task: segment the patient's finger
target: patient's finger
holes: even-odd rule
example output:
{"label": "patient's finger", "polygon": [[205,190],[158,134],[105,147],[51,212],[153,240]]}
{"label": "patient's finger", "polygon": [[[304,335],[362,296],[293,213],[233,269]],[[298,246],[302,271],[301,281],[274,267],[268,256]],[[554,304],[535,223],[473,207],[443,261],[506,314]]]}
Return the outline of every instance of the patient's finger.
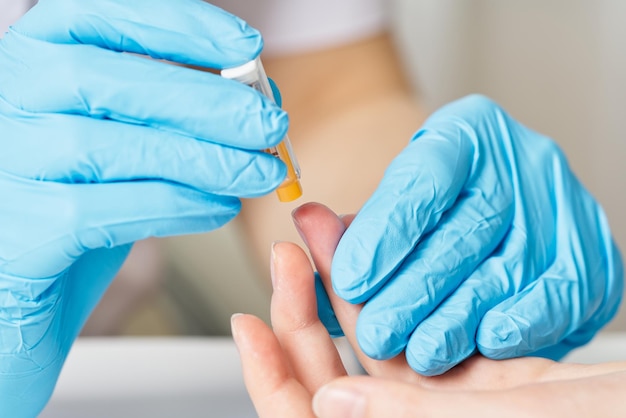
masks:
{"label": "patient's finger", "polygon": [[[538,416],[521,411],[520,406],[525,406],[521,397],[514,398],[508,392],[468,391],[447,392],[436,390],[426,390],[413,385],[389,379],[383,379],[361,376],[338,379],[321,389],[314,397],[313,408],[319,418],[341,418],[348,416],[363,418],[393,418],[397,417],[410,418],[436,417],[440,418],[462,416],[489,418]],[[512,404],[511,399],[522,401],[519,405]]]}
{"label": "patient's finger", "polygon": [[333,342],[318,316],[317,312],[314,274],[308,258],[302,249],[295,244],[286,242],[274,243],[272,250],[272,281],[274,289],[271,304],[271,315],[273,330],[283,349],[298,381],[308,389],[311,394],[316,392],[320,387],[334,379],[346,374],[342,362]]}
{"label": "patient's finger", "polygon": [[259,319],[250,315],[234,315],[231,321],[233,337],[239,350],[242,365],[245,384],[260,418],[270,418],[315,417],[311,410],[311,395],[293,376],[286,358],[277,339],[269,328]]}
{"label": "patient's finger", "polygon": [[419,382],[423,378],[409,368],[403,355],[384,361],[380,361],[369,358],[360,349],[355,334],[356,321],[362,305],[353,305],[338,297],[332,289],[330,273],[332,258],[340,238],[346,228],[344,221],[349,224],[353,216],[346,216],[343,221],[333,212],[323,205],[315,203],[308,203],[295,210],[293,214],[294,221],[298,230],[309,249],[317,270],[321,277],[338,320],[346,336],[350,342],[359,360],[368,373],[375,376],[400,379],[407,382]]}
{"label": "patient's finger", "polygon": [[346,228],[340,218],[333,212],[323,205],[316,203],[308,203],[296,209],[293,214],[294,223],[310,252],[318,272],[321,277],[336,314],[346,334],[352,341],[354,322],[360,311],[360,305],[353,305],[342,301],[332,290],[330,283],[330,267],[333,255],[340,239]]}
{"label": "patient's finger", "polygon": [[350,215],[339,218],[329,209],[319,204],[305,204],[294,212],[294,219],[301,235],[309,248],[337,318],[345,334],[348,338],[364,368],[373,376],[400,380],[406,382],[418,383],[423,387],[444,390],[463,390],[467,389],[490,390],[508,388],[541,380],[549,376],[548,371],[554,372],[553,362],[543,359],[530,359],[530,358],[499,361],[490,360],[480,356],[473,357],[441,376],[429,377],[420,376],[409,367],[403,355],[384,361],[373,360],[360,351],[356,342],[355,333],[356,320],[360,311],[360,305],[353,305],[338,297],[331,288],[329,275],[332,258],[339,237],[354,217]]}

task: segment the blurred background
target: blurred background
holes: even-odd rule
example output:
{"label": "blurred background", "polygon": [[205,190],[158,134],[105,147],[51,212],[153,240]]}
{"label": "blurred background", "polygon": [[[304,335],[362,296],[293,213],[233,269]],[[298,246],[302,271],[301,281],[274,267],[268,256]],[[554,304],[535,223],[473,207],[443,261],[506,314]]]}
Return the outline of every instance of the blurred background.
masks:
{"label": "blurred background", "polygon": [[[320,44],[310,44],[294,35],[294,42],[282,45],[276,31],[276,22],[289,21],[297,32],[297,21],[255,1],[224,1],[221,6],[238,14],[267,35],[263,58],[268,73],[278,83],[291,118],[290,136],[301,164],[305,196],[292,204],[280,204],[274,195],[244,203],[243,215],[222,229],[208,234],[138,242],[124,269],[86,326],[84,334],[163,335],[229,335],[229,317],[236,312],[253,313],[267,320],[269,316],[269,244],[275,240],[300,241],[291,223],[290,211],[306,201],[320,201],[340,213],[356,212],[373,190],[390,160],[399,152],[432,109],[469,93],[483,93],[493,98],[524,124],[551,137],[563,147],[575,172],[605,208],[619,246],[626,249],[626,194],[624,190],[626,146],[621,129],[626,112],[626,2],[615,0],[528,0],[521,2],[490,0],[418,0],[360,1],[360,15],[371,24],[354,36],[328,36]],[[317,29],[332,28],[332,9],[321,16]],[[626,330],[624,309],[608,330]],[[371,12],[382,4],[385,16],[372,20]],[[294,8],[303,7],[303,1],[294,1]]]}

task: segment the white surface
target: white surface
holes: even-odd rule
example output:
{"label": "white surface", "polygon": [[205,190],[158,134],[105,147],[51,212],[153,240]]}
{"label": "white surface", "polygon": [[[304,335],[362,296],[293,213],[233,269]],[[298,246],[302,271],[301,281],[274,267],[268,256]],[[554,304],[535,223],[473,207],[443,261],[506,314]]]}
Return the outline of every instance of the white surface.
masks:
{"label": "white surface", "polygon": [[[257,417],[253,407],[245,390],[237,351],[231,339],[225,338],[81,338],[76,343],[69,357],[51,401],[45,411],[41,414],[42,418],[106,418],[147,417],[156,418],[175,417],[186,418],[201,417],[238,418]],[[605,333],[597,337],[593,342],[571,354],[566,361],[589,363],[626,360],[626,333]]]}
{"label": "white surface", "polygon": [[[192,418],[197,417],[244,418],[257,416],[245,389],[237,350],[231,338],[196,338],[190,337],[162,338],[82,337],[76,342],[68,358],[51,401],[39,418],[122,418],[139,417],[162,418],[169,417]],[[335,339],[347,370],[353,374],[361,371],[344,338]]]}
{"label": "white surface", "polygon": [[53,397],[40,418],[111,418],[141,417],[160,418],[171,417],[190,418],[197,417],[244,418],[257,416],[246,392],[242,377],[238,354],[232,340],[224,338],[80,338],[75,344],[64,368]]}
{"label": "white surface", "polygon": [[591,364],[592,363],[622,361],[626,361],[626,332],[605,332],[600,334],[590,343],[585,346],[574,351],[563,360],[568,362],[585,363]]}

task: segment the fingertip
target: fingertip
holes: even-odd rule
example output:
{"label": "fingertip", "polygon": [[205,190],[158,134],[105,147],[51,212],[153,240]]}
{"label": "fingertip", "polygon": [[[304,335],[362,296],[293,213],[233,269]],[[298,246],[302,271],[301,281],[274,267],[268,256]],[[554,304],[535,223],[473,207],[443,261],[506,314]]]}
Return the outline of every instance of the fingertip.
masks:
{"label": "fingertip", "polygon": [[292,218],[296,221],[300,222],[307,219],[316,212],[321,211],[331,212],[334,214],[331,209],[324,205],[320,203],[316,202],[307,202],[295,208],[292,212]]}
{"label": "fingertip", "polygon": [[[360,304],[368,301],[388,281],[391,276],[387,265],[383,265],[385,257],[380,257],[378,251],[367,248],[375,242],[361,235],[364,230],[356,230],[347,228],[342,221],[344,232],[336,247],[331,264],[331,272],[333,288],[336,294],[344,300],[353,304]],[[383,249],[381,253],[387,254],[387,250]],[[392,253],[396,254],[395,250],[388,250]],[[350,220],[351,227],[355,224]],[[354,217],[355,222],[359,221]]]}
{"label": "fingertip", "polygon": [[220,68],[241,65],[259,55],[263,48],[263,39],[259,31],[240,18],[212,4],[198,1],[179,2],[157,1],[144,1],[125,4],[118,2],[111,8],[111,2],[86,2],[74,1],[62,8],[56,3],[40,2],[14,25],[17,30],[31,37],[61,44],[87,44],[109,49],[147,55],[154,58],[211,68]]}
{"label": "fingertip", "polygon": [[222,227],[231,221],[240,213],[242,206],[240,199],[234,197],[230,198],[225,196],[223,199],[225,209],[219,213],[215,214],[209,214],[210,218],[210,223],[215,224],[209,229],[212,230]]}
{"label": "fingertip", "polygon": [[387,360],[394,357],[400,353],[406,345],[394,329],[383,324],[375,323],[366,320],[363,315],[363,310],[357,319],[356,336],[360,349],[369,357],[376,360]]}
{"label": "fingertip", "polygon": [[430,377],[441,375],[451,369],[454,366],[447,363],[443,363],[434,361],[430,361],[407,353],[407,362],[413,371],[423,376]]}
{"label": "fingertip", "polygon": [[236,313],[231,316],[230,324],[231,326],[231,333],[236,346],[241,355],[245,355],[255,344],[250,344],[251,334],[256,328],[258,331],[258,323],[255,329],[255,322],[260,321],[260,320],[252,315],[248,315],[241,313]]}
{"label": "fingertip", "polygon": [[271,105],[267,105],[262,119],[265,143],[264,147],[274,147],[284,140],[287,134],[289,127],[289,118],[288,113],[272,103]]}
{"label": "fingertip", "polygon": [[366,407],[367,401],[366,394],[361,391],[359,385],[354,385],[350,380],[344,379],[339,379],[323,386],[315,394],[312,401],[313,411],[317,417],[324,418],[339,418],[343,417],[366,418]]}
{"label": "fingertip", "polygon": [[231,315],[231,329],[236,332],[238,336],[245,334],[247,329],[255,326],[259,323],[265,324],[261,319],[253,315],[241,313],[235,313]]}
{"label": "fingertip", "polygon": [[498,104],[486,96],[479,94],[471,94],[449,103],[442,107],[433,114],[429,120],[435,120],[439,117],[449,118],[452,115],[458,115],[465,119],[472,119],[476,116],[485,115],[489,115],[496,111],[502,111]]}
{"label": "fingertip", "polygon": [[[335,213],[329,208],[321,203],[313,202],[308,202],[296,208],[292,213],[292,219],[297,230],[307,247],[315,253],[319,251],[323,252],[325,257],[334,254],[336,246],[336,242],[345,230],[343,224]],[[327,255],[328,250],[333,252]]]}
{"label": "fingertip", "polygon": [[236,313],[231,316],[230,322],[231,324],[231,331],[233,336],[236,342],[238,335],[238,317],[244,315],[240,313]]}
{"label": "fingertip", "polygon": [[308,248],[309,245],[307,241],[307,237],[303,230],[303,220],[306,215],[307,210],[306,206],[313,204],[309,202],[295,208],[291,213],[292,221],[296,230],[303,241]]}
{"label": "fingertip", "polygon": [[485,356],[495,359],[501,359],[528,355],[546,347],[551,347],[558,343],[575,328],[585,314],[586,307],[579,306],[579,286],[576,281],[564,279],[561,263],[556,262],[554,266],[520,292],[506,299],[496,306],[486,312],[477,330],[476,341]]}
{"label": "fingertip", "polygon": [[410,367],[415,371],[421,375],[428,376],[434,376],[442,374],[446,372],[466,358],[470,356],[465,349],[458,347],[449,347],[445,337],[435,338],[436,333],[414,332],[410,339],[406,349],[405,356]]}
{"label": "fingertip", "polygon": [[[283,182],[287,175],[287,168],[285,163],[279,159],[265,153],[260,153],[257,155],[252,155],[246,160],[239,161],[233,160],[229,169],[231,173],[225,175],[220,184],[223,185],[220,189],[209,189],[208,192],[213,192],[217,194],[238,196],[244,198],[255,198],[263,196],[276,190]],[[208,167],[208,175],[213,176],[212,179],[217,179],[215,172],[216,167]],[[196,181],[201,182],[206,182],[206,176]],[[243,168],[234,172],[236,164]],[[208,186],[214,187],[212,183]]]}
{"label": "fingertip", "polygon": [[[288,291],[294,287],[297,283],[306,282],[307,277],[313,274],[308,259],[301,248],[297,245],[293,243],[285,241],[273,241],[271,248],[270,267],[272,284],[274,291]],[[281,285],[285,278],[287,279],[284,286]]]}
{"label": "fingertip", "polygon": [[528,334],[524,333],[520,325],[510,316],[503,312],[492,310],[487,313],[483,318],[477,331],[476,340],[477,347],[481,354],[488,358],[495,359],[503,359],[516,357],[522,354],[530,352],[527,342]]}
{"label": "fingertip", "polygon": [[499,105],[490,98],[484,95],[475,93],[474,94],[470,94],[460,99],[459,98],[459,103],[466,104],[470,108],[482,108],[486,109],[499,108]]}
{"label": "fingertip", "polygon": [[287,166],[283,161],[272,156],[276,161],[272,161],[272,166],[267,175],[271,181],[269,188],[264,191],[266,195],[269,191],[273,191],[280,186],[288,175],[288,170]]}
{"label": "fingertip", "polygon": [[321,204],[314,202],[307,202],[295,208],[291,213],[292,220],[298,231],[302,236],[302,226],[308,215],[312,209],[311,208]]}
{"label": "fingertip", "polygon": [[273,290],[274,289],[275,289],[277,285],[276,274],[276,268],[275,266],[277,257],[276,256],[276,252],[275,248],[279,241],[275,241],[271,243],[270,252],[270,276]]}
{"label": "fingertip", "polygon": [[233,21],[235,27],[238,27],[239,31],[238,41],[236,47],[232,48],[234,53],[243,54],[241,61],[241,65],[247,61],[251,60],[260,55],[261,52],[264,46],[264,40],[259,30],[251,26],[244,20],[235,15],[228,13]]}
{"label": "fingertip", "polygon": [[341,245],[341,241],[334,255],[331,265],[331,274],[333,291],[342,299],[352,304],[360,304],[366,302],[375,291],[366,287],[366,279],[361,279],[360,276],[355,278],[355,270],[349,267],[353,262],[358,262],[357,260],[345,259],[347,257],[344,252],[339,251]]}

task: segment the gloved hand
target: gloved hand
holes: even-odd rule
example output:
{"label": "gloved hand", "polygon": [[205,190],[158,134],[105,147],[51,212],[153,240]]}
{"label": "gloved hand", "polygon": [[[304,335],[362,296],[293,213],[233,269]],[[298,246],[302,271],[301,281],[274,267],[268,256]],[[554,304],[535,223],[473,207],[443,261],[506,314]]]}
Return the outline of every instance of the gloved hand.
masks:
{"label": "gloved hand", "polygon": [[257,56],[262,47],[261,36],[244,22],[200,0],[101,0],[95,1],[41,0],[0,42],[0,417],[35,417],[48,400],[71,345],[90,312],[125,259],[133,241],[148,237],[211,231],[232,219],[240,209],[239,197],[252,197],[267,193],[279,185],[287,172],[283,162],[259,150],[279,143],[288,127],[286,114],[251,88],[213,74],[142,57],[138,54],[179,63],[219,69],[239,65]]}
{"label": "gloved hand", "polygon": [[[409,365],[418,372],[427,375],[441,374],[477,351],[494,360],[531,354],[557,359],[588,340],[614,316],[622,296],[623,270],[620,254],[613,241],[604,212],[571,171],[561,150],[549,139],[520,125],[489,99],[473,95],[450,104],[431,116],[404,151],[392,162],[376,192],[363,207],[339,243],[332,264],[333,289],[343,298],[354,303],[365,303],[357,324],[357,337],[363,352],[377,359],[389,359],[405,350]],[[338,330],[326,311],[320,315],[330,330]]]}

